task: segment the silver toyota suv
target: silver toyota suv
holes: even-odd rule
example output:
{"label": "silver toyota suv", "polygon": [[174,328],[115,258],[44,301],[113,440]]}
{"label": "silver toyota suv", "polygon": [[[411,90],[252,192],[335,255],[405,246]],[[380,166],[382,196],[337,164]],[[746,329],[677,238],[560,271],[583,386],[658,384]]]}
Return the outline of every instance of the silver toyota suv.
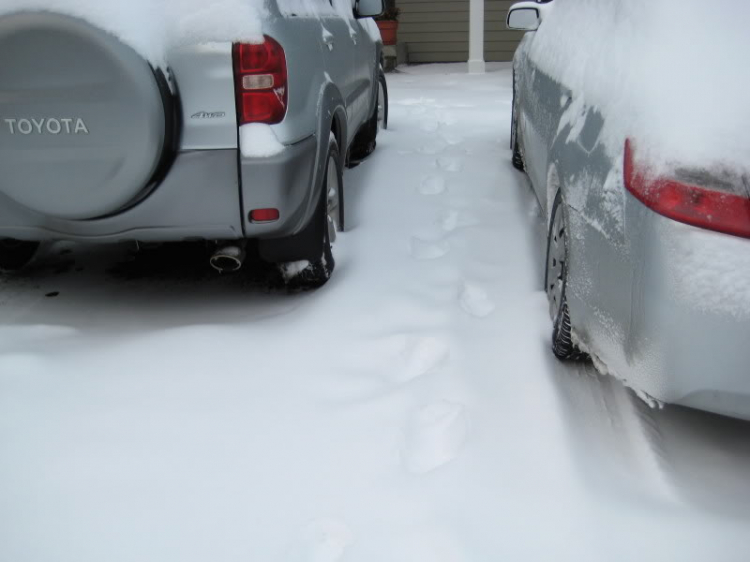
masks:
{"label": "silver toyota suv", "polygon": [[64,240],[93,242],[206,240],[212,243],[211,265],[222,272],[241,268],[247,240],[255,240],[261,258],[274,263],[294,263],[306,286],[320,286],[328,280],[334,267],[331,244],[345,224],[342,176],[344,166],[358,162],[374,150],[376,135],[387,114],[387,93],[380,63],[382,44],[371,17],[383,12],[382,0],[358,0],[349,13],[333,10],[306,17],[280,9],[275,0],[265,3],[262,43],[217,42],[182,45],[167,52],[164,67],[152,64],[129,45],[84,18],[52,12],[15,12],[0,16],[0,269],[18,269],[30,262],[42,241]]}

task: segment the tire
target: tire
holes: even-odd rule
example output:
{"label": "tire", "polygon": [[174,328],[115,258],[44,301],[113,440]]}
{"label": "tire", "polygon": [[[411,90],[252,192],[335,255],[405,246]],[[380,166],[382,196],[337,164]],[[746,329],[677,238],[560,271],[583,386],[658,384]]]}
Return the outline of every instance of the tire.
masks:
{"label": "tire", "polygon": [[388,125],[388,92],[386,79],[381,67],[378,78],[378,84],[379,90],[378,95],[377,110],[378,116],[377,120],[380,129],[387,129]]}
{"label": "tire", "polygon": [[514,143],[512,158],[512,164],[514,168],[521,172],[526,172],[525,165],[522,153],[521,153],[517,138]]}
{"label": "tire", "polygon": [[525,164],[518,140],[518,135],[516,101],[516,85],[515,74],[514,72],[513,81],[512,119],[511,121],[510,146],[512,153],[512,163],[513,167],[522,172],[525,172]]}
{"label": "tire", "polygon": [[556,357],[562,360],[581,360],[588,356],[579,350],[572,342],[572,328],[566,296],[568,269],[568,243],[567,222],[562,202],[562,194],[558,189],[552,209],[547,244],[545,275],[545,291],[548,298],[553,326],[552,335],[552,350]]}
{"label": "tire", "polygon": [[516,133],[517,135],[516,126],[516,85],[515,70],[513,73],[512,93],[511,116],[511,121],[510,138],[509,149],[514,150],[516,143]]}
{"label": "tire", "polygon": [[305,231],[311,238],[308,242],[314,250],[314,258],[309,260],[310,264],[293,276],[289,276],[290,268],[294,264],[281,264],[281,269],[289,288],[307,290],[319,288],[328,282],[332,275],[335,265],[332,246],[336,238],[336,230],[342,230],[343,222],[343,176],[338,145],[335,137],[330,135],[326,165],[320,199],[310,225]]}
{"label": "tire", "polygon": [[378,74],[377,88],[375,102],[372,113],[368,120],[362,127],[355,138],[349,153],[348,166],[353,167],[357,165],[371,154],[376,149],[376,140],[379,130],[387,127],[388,110],[387,101],[387,87],[382,69],[381,68]]}
{"label": "tire", "polygon": [[[179,136],[178,105],[171,92],[166,77],[133,49],[110,34],[80,19],[48,11],[14,13],[0,18],[0,82],[4,91],[24,94],[0,97],[0,114],[4,118],[2,131],[4,151],[0,151],[0,167],[3,171],[0,192],[22,205],[40,214],[67,220],[87,220],[117,213],[135,204],[152,190],[164,176],[172,162]],[[18,153],[33,154],[34,158],[16,158]]]}
{"label": "tire", "polygon": [[13,271],[22,269],[25,266],[33,259],[39,247],[39,242],[23,241],[8,238],[4,239],[0,239],[0,270]]}

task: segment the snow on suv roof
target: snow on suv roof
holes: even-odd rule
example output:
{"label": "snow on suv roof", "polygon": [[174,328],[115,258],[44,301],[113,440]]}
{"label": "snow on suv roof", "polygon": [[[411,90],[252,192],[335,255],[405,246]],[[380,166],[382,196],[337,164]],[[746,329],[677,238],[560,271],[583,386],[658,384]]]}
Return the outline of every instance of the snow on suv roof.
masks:
{"label": "snow on suv roof", "polygon": [[166,51],[170,48],[182,44],[214,41],[241,40],[252,42],[262,40],[262,19],[266,13],[265,0],[158,0],[109,0],[105,2],[98,0],[0,0],[0,15],[23,11],[51,11],[80,18],[114,35],[137,51],[155,65],[161,65]]}
{"label": "snow on suv roof", "polygon": [[352,17],[350,0],[334,0],[333,4],[311,0],[72,0],[0,0],[0,16],[11,13],[25,11],[51,11],[80,18],[114,35],[134,49],[156,66],[162,66],[168,49],[182,45],[219,41],[262,42],[263,22],[270,14],[271,1],[281,14],[293,14],[299,16],[314,16],[335,11],[340,15]]}

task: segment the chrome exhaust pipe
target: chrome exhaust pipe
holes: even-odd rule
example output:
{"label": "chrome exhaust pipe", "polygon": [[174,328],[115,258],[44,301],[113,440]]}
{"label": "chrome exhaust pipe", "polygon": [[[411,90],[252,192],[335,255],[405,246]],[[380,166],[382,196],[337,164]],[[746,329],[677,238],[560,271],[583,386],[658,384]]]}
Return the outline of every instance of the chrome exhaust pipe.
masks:
{"label": "chrome exhaust pipe", "polygon": [[245,258],[245,251],[244,244],[238,243],[219,247],[213,254],[210,259],[210,265],[220,273],[226,273],[238,271],[242,266]]}

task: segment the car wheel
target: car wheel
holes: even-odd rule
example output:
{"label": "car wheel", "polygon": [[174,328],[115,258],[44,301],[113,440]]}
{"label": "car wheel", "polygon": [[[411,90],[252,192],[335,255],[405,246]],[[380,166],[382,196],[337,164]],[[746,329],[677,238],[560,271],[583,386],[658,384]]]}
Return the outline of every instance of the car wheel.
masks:
{"label": "car wheel", "polygon": [[[339,148],[335,139],[332,134],[329,143],[326,166],[321,197],[313,219],[317,227],[311,229],[311,235],[320,240],[318,247],[317,258],[311,262],[295,276],[290,278],[288,285],[292,288],[313,289],[323,286],[331,278],[335,265],[335,261],[333,256],[332,245],[336,239],[336,231],[343,231],[343,178]],[[282,265],[282,271],[289,271],[289,264]]]}
{"label": "car wheel", "polygon": [[509,147],[512,151],[515,147],[516,133],[516,82],[515,71],[513,72],[512,93],[511,116],[510,143]]}
{"label": "car wheel", "polygon": [[572,343],[572,329],[566,297],[568,266],[568,238],[567,223],[562,203],[562,192],[558,190],[554,202],[551,215],[547,246],[545,277],[545,289],[548,298],[550,314],[553,323],[552,342],[552,350],[556,357],[565,360],[579,360],[587,357]]}
{"label": "car wheel", "polygon": [[377,112],[377,119],[378,129],[387,129],[388,123],[388,95],[387,84],[385,76],[381,68],[378,78],[378,89]]}
{"label": "car wheel", "polygon": [[525,164],[518,140],[517,111],[515,74],[514,72],[513,85],[512,116],[511,122],[510,143],[510,147],[512,151],[512,165],[518,170],[525,173]]}
{"label": "car wheel", "polygon": [[517,139],[515,139],[512,157],[512,163],[513,167],[522,172],[525,172],[525,165],[524,161],[523,156],[520,150]]}
{"label": "car wheel", "polygon": [[387,92],[387,88],[383,72],[380,70],[378,74],[377,91],[374,93],[377,95],[376,102],[371,115],[358,132],[353,142],[348,156],[347,163],[348,167],[354,167],[358,165],[374,151],[376,147],[376,140],[379,130],[387,128],[388,111]]}
{"label": "car wheel", "polygon": [[24,241],[8,238],[4,239],[0,239],[0,270],[19,270],[29,263],[33,258],[39,246],[39,242]]}

